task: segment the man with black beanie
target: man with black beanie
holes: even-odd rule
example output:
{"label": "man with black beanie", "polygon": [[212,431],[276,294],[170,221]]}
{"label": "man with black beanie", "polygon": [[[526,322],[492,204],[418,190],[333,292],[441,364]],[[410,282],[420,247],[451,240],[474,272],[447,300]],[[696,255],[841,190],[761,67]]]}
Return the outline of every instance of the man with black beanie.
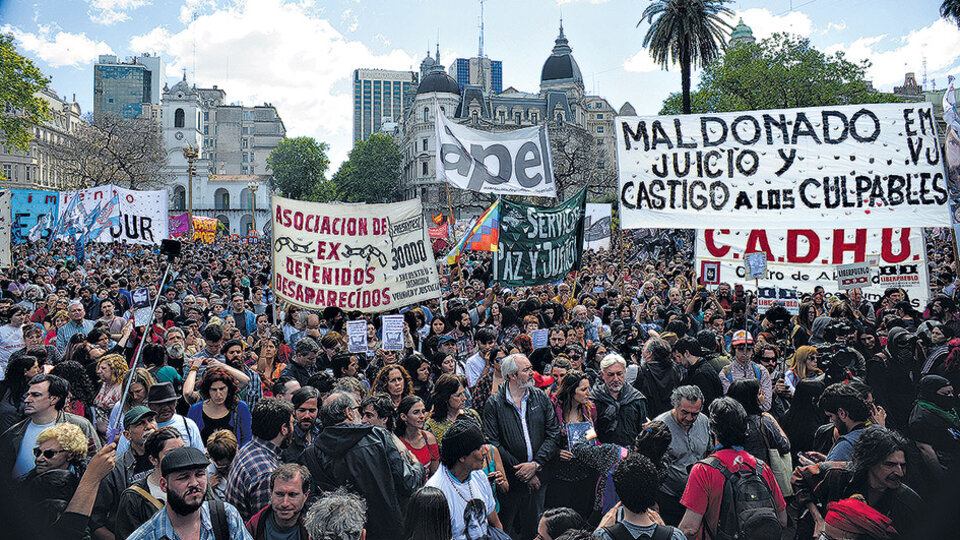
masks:
{"label": "man with black beanie", "polygon": [[495,509],[496,503],[491,486],[482,470],[490,458],[480,426],[474,419],[462,415],[446,430],[440,450],[441,465],[425,485],[440,489],[445,495],[450,511],[454,540],[463,540],[469,538],[488,538],[488,526],[502,528]]}

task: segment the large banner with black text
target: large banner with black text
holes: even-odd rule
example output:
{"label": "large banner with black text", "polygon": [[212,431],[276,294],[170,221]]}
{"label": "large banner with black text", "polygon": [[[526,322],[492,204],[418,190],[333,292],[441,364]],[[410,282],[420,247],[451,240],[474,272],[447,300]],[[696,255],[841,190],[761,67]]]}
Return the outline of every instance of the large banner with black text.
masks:
{"label": "large banner with black text", "polygon": [[763,252],[766,256],[767,264],[764,278],[759,279],[759,286],[812,292],[817,285],[832,293],[839,290],[838,282],[849,265],[856,263],[869,263],[870,275],[860,288],[869,301],[878,301],[888,287],[905,288],[914,307],[922,311],[929,296],[928,276],[922,228],[905,228],[815,230],[807,229],[776,230],[771,229],[736,230],[720,229],[696,230],[695,268],[716,268],[710,282],[743,283],[745,287],[753,289],[756,281],[746,278],[743,257],[745,253]]}
{"label": "large banner with black text", "polygon": [[493,280],[510,286],[536,285],[560,281],[570,272],[580,268],[582,258],[586,199],[586,188],[557,207],[545,208],[501,199],[498,248],[494,256]]}
{"label": "large banner with black text", "polygon": [[748,229],[773,223],[785,228],[816,227],[878,228],[893,223],[905,227],[944,226],[948,221],[948,191],[931,103],[894,103],[676,116],[618,117],[616,122],[621,228],[690,228],[706,221],[716,228]]}
{"label": "large banner with black text", "polygon": [[438,275],[419,199],[387,204],[326,204],[300,201],[274,196],[272,200],[274,290],[279,298],[309,309],[330,306],[369,312],[384,311],[438,297],[440,292]]}
{"label": "large banner with black text", "polygon": [[479,131],[456,123],[446,118],[440,110],[435,109],[437,149],[435,161],[437,180],[465,190],[486,193],[556,197],[556,185],[554,181],[547,127],[543,125],[502,132]]}

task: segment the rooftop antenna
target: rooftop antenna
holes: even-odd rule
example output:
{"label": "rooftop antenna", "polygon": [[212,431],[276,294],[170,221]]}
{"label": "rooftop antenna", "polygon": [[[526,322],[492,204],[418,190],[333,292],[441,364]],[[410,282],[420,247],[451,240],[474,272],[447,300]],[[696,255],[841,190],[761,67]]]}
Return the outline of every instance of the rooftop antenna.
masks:
{"label": "rooftop antenna", "polygon": [[198,15],[195,10],[192,16],[193,22],[192,57],[192,77],[194,81],[194,84],[196,84],[196,31]]}
{"label": "rooftop antenna", "polygon": [[479,0],[480,8],[479,40],[478,55],[480,58],[484,58],[484,0]]}
{"label": "rooftop antenna", "polygon": [[927,60],[925,54],[922,58],[922,67],[923,71],[922,78],[922,90],[927,90]]}

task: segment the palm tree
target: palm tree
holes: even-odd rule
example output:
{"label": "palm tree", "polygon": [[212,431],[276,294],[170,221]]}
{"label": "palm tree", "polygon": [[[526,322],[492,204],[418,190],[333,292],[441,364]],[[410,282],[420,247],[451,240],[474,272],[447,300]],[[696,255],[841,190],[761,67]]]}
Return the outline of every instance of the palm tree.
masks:
{"label": "palm tree", "polygon": [[643,46],[649,49],[651,55],[656,62],[666,69],[669,63],[679,63],[681,67],[682,89],[682,107],[684,115],[691,113],[690,94],[691,68],[704,66],[718,57],[725,46],[728,30],[732,28],[724,17],[732,16],[734,12],[724,5],[730,0],[656,0],[644,9],[638,27],[646,20],[651,25],[643,39]]}
{"label": "palm tree", "polygon": [[956,0],[943,0],[940,9],[940,15],[945,18],[950,19],[959,24],[960,24],[960,1]]}

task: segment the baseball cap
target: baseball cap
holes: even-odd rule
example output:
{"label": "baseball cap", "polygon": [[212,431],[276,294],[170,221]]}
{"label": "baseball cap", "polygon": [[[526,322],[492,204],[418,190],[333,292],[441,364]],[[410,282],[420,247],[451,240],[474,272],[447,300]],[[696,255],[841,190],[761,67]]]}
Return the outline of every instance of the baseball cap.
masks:
{"label": "baseball cap", "polygon": [[441,335],[437,341],[438,345],[446,343],[455,341],[455,338],[452,337],[448,335]]}
{"label": "baseball cap", "polygon": [[210,462],[201,450],[191,447],[182,447],[170,451],[163,459],[161,463],[161,474],[165,476],[181,470],[202,468],[206,468]]}
{"label": "baseball cap", "polygon": [[730,345],[753,344],[753,339],[750,333],[744,330],[739,330],[734,332],[731,343]]}
{"label": "baseball cap", "polygon": [[156,417],[157,413],[142,405],[140,405],[132,408],[124,414],[123,418],[124,426],[129,427],[135,424],[145,417],[150,416]]}

